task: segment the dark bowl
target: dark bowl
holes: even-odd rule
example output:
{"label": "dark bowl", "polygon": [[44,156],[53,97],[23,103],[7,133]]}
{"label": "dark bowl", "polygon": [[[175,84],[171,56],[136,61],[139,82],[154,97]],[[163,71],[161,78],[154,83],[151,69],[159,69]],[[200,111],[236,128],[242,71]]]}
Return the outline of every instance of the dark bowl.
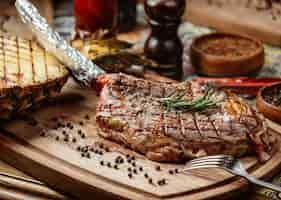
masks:
{"label": "dark bowl", "polygon": [[281,124],[281,105],[280,107],[275,105],[268,102],[264,99],[264,92],[269,89],[273,88],[277,86],[280,86],[281,89],[281,81],[280,83],[276,83],[272,85],[263,87],[263,88],[259,90],[257,97],[257,101],[256,102],[258,110],[266,117],[271,120],[277,122]]}

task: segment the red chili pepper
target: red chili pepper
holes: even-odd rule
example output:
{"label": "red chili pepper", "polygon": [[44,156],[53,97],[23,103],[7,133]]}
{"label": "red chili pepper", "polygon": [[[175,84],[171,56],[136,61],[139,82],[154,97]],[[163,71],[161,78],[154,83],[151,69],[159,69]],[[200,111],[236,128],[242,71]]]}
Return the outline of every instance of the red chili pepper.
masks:
{"label": "red chili pepper", "polygon": [[247,77],[229,78],[211,78],[199,77],[194,81],[211,83],[217,87],[228,89],[238,94],[243,94],[256,95],[260,88],[269,85],[279,82],[281,82],[281,78],[251,78]]}

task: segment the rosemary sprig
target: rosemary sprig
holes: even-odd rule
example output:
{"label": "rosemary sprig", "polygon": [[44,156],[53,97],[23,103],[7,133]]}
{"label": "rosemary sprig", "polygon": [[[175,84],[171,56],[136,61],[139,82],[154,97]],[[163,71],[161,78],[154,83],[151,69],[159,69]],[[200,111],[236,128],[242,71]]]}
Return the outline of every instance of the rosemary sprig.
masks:
{"label": "rosemary sprig", "polygon": [[209,87],[206,93],[201,97],[197,99],[193,100],[189,100],[182,98],[184,97],[186,93],[174,93],[167,97],[162,98],[161,97],[160,102],[163,106],[167,107],[168,110],[174,109],[175,110],[194,111],[198,111],[206,109],[210,107],[215,106],[219,103],[219,101],[215,101],[213,97],[214,97],[215,91],[211,88]]}

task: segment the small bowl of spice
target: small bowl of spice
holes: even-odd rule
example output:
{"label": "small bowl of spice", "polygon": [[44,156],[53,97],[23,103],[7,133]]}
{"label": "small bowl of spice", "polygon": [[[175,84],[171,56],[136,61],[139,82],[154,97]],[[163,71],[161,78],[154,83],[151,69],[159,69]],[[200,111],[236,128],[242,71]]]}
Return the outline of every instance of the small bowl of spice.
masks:
{"label": "small bowl of spice", "polygon": [[265,56],[264,49],[262,43],[254,39],[238,35],[231,34],[225,33],[210,33],[197,38],[192,43],[190,51],[190,56],[191,62],[197,73],[203,75],[219,77],[232,76],[239,76],[246,75],[257,72],[263,67],[265,60]]}
{"label": "small bowl of spice", "polygon": [[264,115],[264,116],[273,121],[277,122],[281,124],[281,82],[262,88],[259,92],[257,98],[257,107],[261,113],[262,112]]}

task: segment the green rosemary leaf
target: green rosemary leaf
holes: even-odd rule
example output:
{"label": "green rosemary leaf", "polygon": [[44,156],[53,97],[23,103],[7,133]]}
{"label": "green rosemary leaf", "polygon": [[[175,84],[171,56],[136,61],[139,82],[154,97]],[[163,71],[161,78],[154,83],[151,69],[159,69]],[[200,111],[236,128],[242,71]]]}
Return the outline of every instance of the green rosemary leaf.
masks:
{"label": "green rosemary leaf", "polygon": [[193,100],[184,99],[184,96],[186,96],[186,93],[183,92],[178,94],[174,93],[173,93],[167,97],[162,98],[159,100],[162,105],[166,107],[170,111],[171,109],[189,111],[196,111],[203,110],[207,108],[212,107],[218,104],[219,102],[213,100],[213,97],[215,93],[215,89],[214,91],[210,86],[209,88],[208,86],[207,91],[203,96]]}

